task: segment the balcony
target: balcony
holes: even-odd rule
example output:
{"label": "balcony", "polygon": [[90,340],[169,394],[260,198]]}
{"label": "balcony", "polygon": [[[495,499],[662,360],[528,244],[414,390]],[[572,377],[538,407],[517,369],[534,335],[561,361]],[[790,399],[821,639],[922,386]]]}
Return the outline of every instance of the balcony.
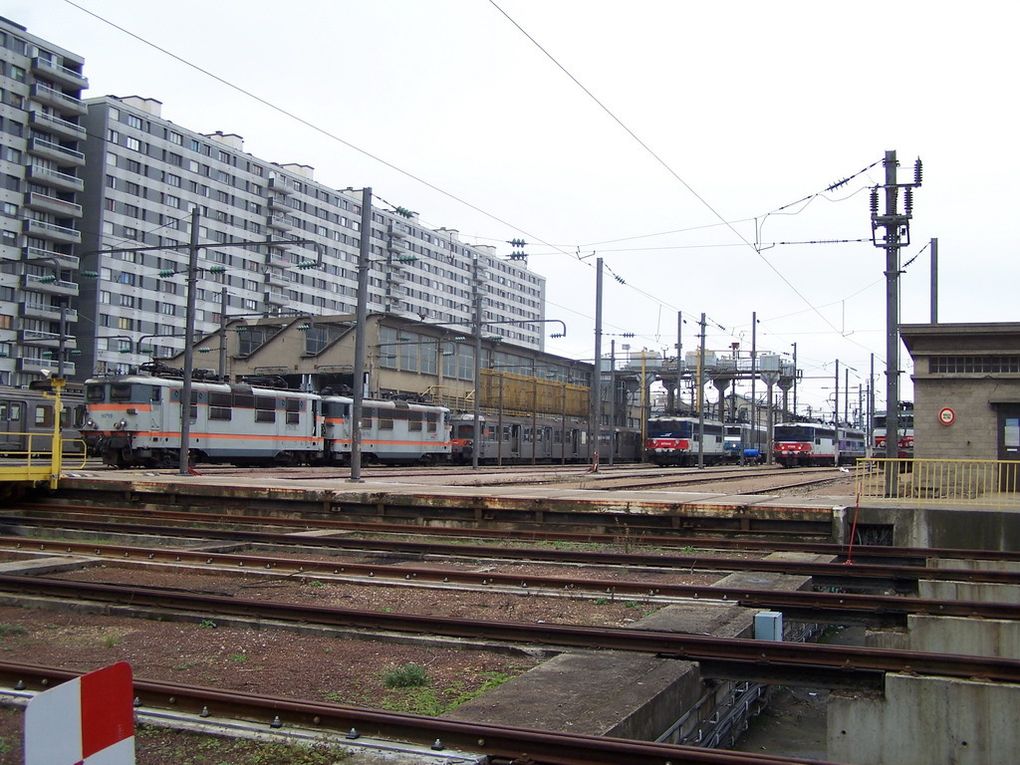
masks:
{"label": "balcony", "polygon": [[282,306],[287,306],[289,303],[289,299],[285,294],[271,291],[268,291],[265,296],[266,302],[271,305]]}
{"label": "balcony", "polygon": [[55,259],[62,269],[79,270],[80,259],[76,256],[35,247],[22,247],[22,259],[26,261],[38,260],[43,261],[50,261],[50,265],[53,265],[52,261]]}
{"label": "balcony", "polygon": [[31,84],[30,93],[30,100],[49,105],[61,113],[68,114],[82,115],[86,113],[86,107],[81,99],[66,94],[42,83]]}
{"label": "balcony", "polygon": [[[19,315],[25,318],[38,319],[50,321],[59,321],[61,317],[61,310],[59,306],[47,304],[32,303],[24,301],[19,304]],[[78,321],[78,312],[74,309],[68,308],[66,311],[66,321],[69,323],[74,323]]]}
{"label": "balcony", "polygon": [[38,111],[29,111],[29,124],[44,131],[58,135],[65,138],[84,141],[88,135],[84,126],[60,118],[56,116]]}
{"label": "balcony", "polygon": [[[44,370],[55,374],[58,369],[58,363],[56,359],[48,359],[21,357],[17,359],[17,371],[41,374]],[[64,377],[70,377],[75,375],[76,371],[74,362],[64,360],[63,366]]]}
{"label": "balcony", "polygon": [[52,277],[39,276],[25,273],[22,277],[21,289],[53,295],[58,295],[76,297],[79,293],[79,288],[78,283],[60,280],[52,280]]}
{"label": "balcony", "polygon": [[271,270],[266,272],[265,277],[265,282],[269,285],[286,289],[290,284],[283,274]]}
{"label": "balcony", "polygon": [[30,179],[34,180],[41,184],[65,191],[80,192],[84,190],[84,181],[76,176],[36,165],[29,165],[26,169],[26,176]]}
{"label": "balcony", "polygon": [[60,166],[85,166],[85,156],[82,152],[62,146],[58,143],[39,138],[34,138],[29,142],[28,149],[29,153],[52,160]]}
{"label": "balcony", "polygon": [[63,217],[82,218],[82,206],[73,202],[69,202],[56,197],[36,192],[30,192],[26,202],[26,206],[31,209],[43,212],[48,212]]}
{"label": "balcony", "polygon": [[267,226],[272,229],[283,232],[291,231],[292,225],[287,215],[271,215],[267,221]]}
{"label": "balcony", "polygon": [[28,235],[62,243],[79,244],[81,240],[81,232],[73,228],[33,219],[25,219],[23,231]]}
{"label": "balcony", "polygon": [[288,251],[271,249],[268,255],[267,262],[267,266],[283,269],[294,267],[295,263],[292,259]]}
{"label": "balcony", "polygon": [[[60,337],[59,333],[39,331],[35,330],[23,329],[18,331],[18,342],[23,345],[40,346],[54,349],[59,348],[60,342]],[[72,336],[68,334],[64,338],[64,344],[65,350],[76,349],[76,339]]]}
{"label": "balcony", "polygon": [[290,182],[284,176],[272,176],[269,178],[268,187],[269,191],[281,194],[288,195],[294,194],[295,190]]}
{"label": "balcony", "polygon": [[87,78],[80,72],[38,57],[33,57],[31,64],[31,68],[34,73],[41,75],[48,79],[55,80],[68,87],[81,90],[87,89],[89,85]]}

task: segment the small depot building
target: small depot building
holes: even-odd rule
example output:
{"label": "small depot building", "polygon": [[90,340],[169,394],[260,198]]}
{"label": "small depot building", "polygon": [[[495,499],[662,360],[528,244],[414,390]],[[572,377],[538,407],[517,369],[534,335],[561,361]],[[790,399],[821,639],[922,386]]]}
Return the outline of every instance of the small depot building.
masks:
{"label": "small depot building", "polygon": [[915,451],[916,458],[942,458],[1019,460],[1020,456],[1020,323],[901,324],[900,330],[903,341],[913,360]]}

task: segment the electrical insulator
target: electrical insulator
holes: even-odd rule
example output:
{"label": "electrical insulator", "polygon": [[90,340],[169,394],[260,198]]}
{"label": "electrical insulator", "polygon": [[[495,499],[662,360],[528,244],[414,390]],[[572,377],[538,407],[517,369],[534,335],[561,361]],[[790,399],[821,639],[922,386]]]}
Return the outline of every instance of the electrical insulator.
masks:
{"label": "electrical insulator", "polygon": [[913,206],[913,189],[909,187],[905,189],[905,207],[907,215],[911,215]]}
{"label": "electrical insulator", "polygon": [[872,215],[874,216],[878,214],[879,201],[878,192],[878,188],[872,188],[870,196],[870,210]]}
{"label": "electrical insulator", "polygon": [[919,186],[922,185],[922,162],[919,157],[915,160],[914,173],[915,179],[914,181],[915,185]]}

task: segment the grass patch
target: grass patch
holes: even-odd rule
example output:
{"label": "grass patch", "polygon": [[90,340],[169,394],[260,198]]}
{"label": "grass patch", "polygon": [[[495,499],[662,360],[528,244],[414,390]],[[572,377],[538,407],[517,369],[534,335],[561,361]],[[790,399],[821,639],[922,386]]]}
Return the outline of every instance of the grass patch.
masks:
{"label": "grass patch", "polygon": [[404,712],[436,717],[444,715],[461,705],[501,685],[509,680],[511,676],[498,672],[485,673],[485,679],[480,686],[472,690],[465,690],[462,684],[458,683],[446,688],[441,692],[431,687],[415,687],[396,690],[388,694],[380,704],[384,709],[395,712]]}
{"label": "grass patch", "polygon": [[386,671],[383,677],[385,688],[413,688],[427,686],[429,681],[425,668],[411,662]]}
{"label": "grass patch", "polygon": [[28,632],[26,628],[20,625],[12,624],[0,623],[0,639],[8,637],[28,635]]}
{"label": "grass patch", "polygon": [[244,653],[234,653],[229,656],[230,661],[237,663],[246,663],[248,660],[248,655]]}
{"label": "grass patch", "polygon": [[210,619],[202,619],[198,625],[200,628],[209,629],[215,629],[217,626],[216,622]]}

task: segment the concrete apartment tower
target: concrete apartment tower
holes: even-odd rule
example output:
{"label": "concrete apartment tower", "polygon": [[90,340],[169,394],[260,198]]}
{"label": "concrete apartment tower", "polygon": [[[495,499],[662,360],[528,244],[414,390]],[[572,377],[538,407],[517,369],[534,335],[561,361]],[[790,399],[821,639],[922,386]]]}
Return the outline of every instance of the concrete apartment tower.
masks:
{"label": "concrete apartment tower", "polygon": [[[82,268],[99,273],[98,280],[82,280],[80,310],[82,314],[79,365],[88,374],[122,373],[155,357],[167,357],[183,348],[186,316],[186,275],[191,209],[200,210],[200,271],[196,286],[196,331],[200,335],[217,330],[222,312],[232,317],[293,313],[317,316],[352,315],[357,302],[357,261],[362,233],[371,236],[368,310],[431,323],[453,323],[468,330],[473,314],[471,282],[477,258],[482,278],[484,319],[515,321],[486,331],[516,344],[542,350],[544,325],[516,323],[544,319],[545,281],[520,263],[497,258],[494,248],[463,244],[454,230],[424,227],[415,213],[376,201],[370,233],[361,231],[361,190],[332,188],[316,181],[311,166],[273,163],[246,152],[241,136],[220,132],[199,134],[163,118],[161,102],[151,98],[107,96],[86,101],[85,235]],[[161,247],[147,252],[108,252],[118,247]],[[269,240],[306,239],[308,244],[270,245]],[[268,243],[249,247],[227,246],[239,241]]]}
{"label": "concrete apartment tower", "polygon": [[0,17],[0,206],[0,384],[22,386],[42,378],[44,371],[73,377],[78,368],[70,353],[75,349],[79,261],[76,251],[82,240],[85,128],[81,120],[87,111],[80,94],[89,84],[83,73],[84,58],[28,33],[25,28]]}

